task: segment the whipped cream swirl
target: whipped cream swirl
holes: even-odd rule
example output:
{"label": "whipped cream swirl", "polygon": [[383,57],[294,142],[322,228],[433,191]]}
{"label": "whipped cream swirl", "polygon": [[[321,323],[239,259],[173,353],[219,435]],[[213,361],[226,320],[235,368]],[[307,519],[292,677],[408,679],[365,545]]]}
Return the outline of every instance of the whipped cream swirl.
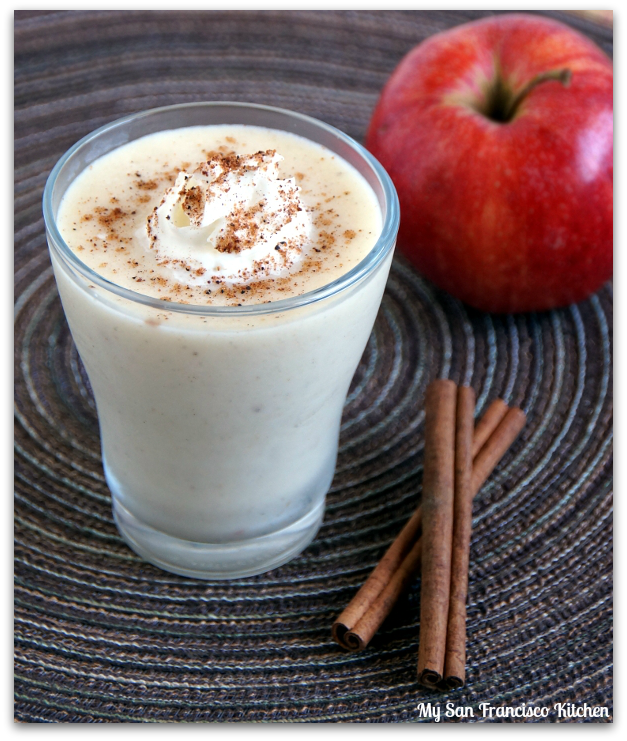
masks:
{"label": "whipped cream swirl", "polygon": [[293,178],[279,179],[279,162],[283,159],[274,149],[249,155],[211,153],[208,160],[191,173],[181,172],[147,220],[146,228],[150,249],[155,251],[159,264],[170,266],[176,277],[184,283],[196,285],[218,279],[230,282],[245,282],[284,273],[300,260],[304,248],[311,240],[312,220],[299,195],[300,189]]}

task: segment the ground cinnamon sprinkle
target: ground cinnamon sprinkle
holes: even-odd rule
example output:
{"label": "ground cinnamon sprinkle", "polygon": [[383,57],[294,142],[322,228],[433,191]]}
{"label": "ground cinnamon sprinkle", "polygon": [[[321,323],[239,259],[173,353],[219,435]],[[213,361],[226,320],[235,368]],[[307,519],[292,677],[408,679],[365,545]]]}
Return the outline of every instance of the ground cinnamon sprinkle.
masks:
{"label": "ground cinnamon sprinkle", "polygon": [[191,187],[182,193],[183,197],[182,202],[182,208],[190,219],[199,222],[201,221],[204,210],[204,197],[200,188],[196,187]]}
{"label": "ground cinnamon sprinkle", "polygon": [[254,218],[256,214],[260,213],[263,209],[265,202],[260,202],[248,209],[236,209],[231,218],[228,224],[225,232],[216,243],[215,247],[219,252],[230,253],[238,253],[246,249],[251,249],[255,245],[259,227]]}
{"label": "ground cinnamon sprinkle", "polygon": [[159,184],[156,180],[152,179],[147,181],[140,179],[135,181],[135,186],[141,190],[156,190]]}
{"label": "ground cinnamon sprinkle", "polygon": [[112,209],[108,209],[104,207],[96,207],[95,210],[99,223],[104,226],[110,226],[119,221],[126,216],[128,216],[127,212],[123,211],[121,208],[116,206]]}

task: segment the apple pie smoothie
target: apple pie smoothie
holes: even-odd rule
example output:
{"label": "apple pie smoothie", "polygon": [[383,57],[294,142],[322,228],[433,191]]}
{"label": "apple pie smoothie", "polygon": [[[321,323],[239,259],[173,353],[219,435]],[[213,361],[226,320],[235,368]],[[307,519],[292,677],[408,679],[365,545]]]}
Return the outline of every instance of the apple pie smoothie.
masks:
{"label": "apple pie smoothie", "polygon": [[112,493],[114,515],[122,536],[142,557],[170,571],[200,578],[229,578],[262,572],[289,560],[311,542],[323,518],[324,500],[334,473],[342,408],[349,385],[374,323],[389,270],[399,217],[393,187],[381,167],[348,137],[312,119],[269,108],[228,104],[198,104],[151,111],[110,125],[83,140],[60,161],[47,184],[44,206],[52,261],[65,313],[94,392],[100,425],[105,476]]}

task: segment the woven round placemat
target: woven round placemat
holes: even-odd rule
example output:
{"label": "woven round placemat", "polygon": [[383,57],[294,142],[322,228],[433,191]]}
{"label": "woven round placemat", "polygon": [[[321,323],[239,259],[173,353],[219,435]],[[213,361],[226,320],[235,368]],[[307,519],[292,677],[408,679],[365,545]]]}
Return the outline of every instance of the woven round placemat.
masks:
{"label": "woven round placemat", "polygon": [[[113,523],[101,465],[97,419],[88,381],[68,332],[48,260],[40,202],[45,179],[58,157],[82,135],[113,119],[138,110],[183,101],[210,99],[253,101],[290,108],[321,118],[361,140],[381,87],[402,55],[425,36],[482,14],[477,12],[291,12],[23,11],[15,17],[16,308],[15,717],[20,722],[296,721],[370,722],[433,721],[421,716],[418,703],[451,701],[476,712],[467,722],[483,720],[478,703],[515,707],[524,703],[550,709],[548,720],[559,722],[555,702],[606,707],[612,719],[611,285],[580,305],[549,313],[499,317],[472,311],[426,282],[401,257],[395,260],[381,310],[346,404],[338,465],[323,527],[313,544],[296,560],[267,574],[230,583],[197,581],[170,575],[142,562],[122,542]],[[420,583],[418,578],[365,652],[348,655],[331,640],[330,627],[419,502],[422,475],[424,390],[437,375],[474,385],[480,413],[497,395],[529,412],[527,427],[475,501],[469,589],[467,687],[441,695],[421,688],[416,681]],[[550,14],[575,25],[611,54],[612,30],[558,12]]]}

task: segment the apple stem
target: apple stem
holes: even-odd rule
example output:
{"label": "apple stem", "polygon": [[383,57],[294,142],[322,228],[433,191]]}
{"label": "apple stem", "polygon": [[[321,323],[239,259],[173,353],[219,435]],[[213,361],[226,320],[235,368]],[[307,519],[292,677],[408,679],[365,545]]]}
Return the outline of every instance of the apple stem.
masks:
{"label": "apple stem", "polygon": [[506,108],[504,112],[504,121],[511,121],[522,101],[534,88],[543,83],[549,81],[560,81],[566,88],[569,84],[573,74],[570,69],[564,68],[541,73],[528,82],[512,99],[510,104]]}

